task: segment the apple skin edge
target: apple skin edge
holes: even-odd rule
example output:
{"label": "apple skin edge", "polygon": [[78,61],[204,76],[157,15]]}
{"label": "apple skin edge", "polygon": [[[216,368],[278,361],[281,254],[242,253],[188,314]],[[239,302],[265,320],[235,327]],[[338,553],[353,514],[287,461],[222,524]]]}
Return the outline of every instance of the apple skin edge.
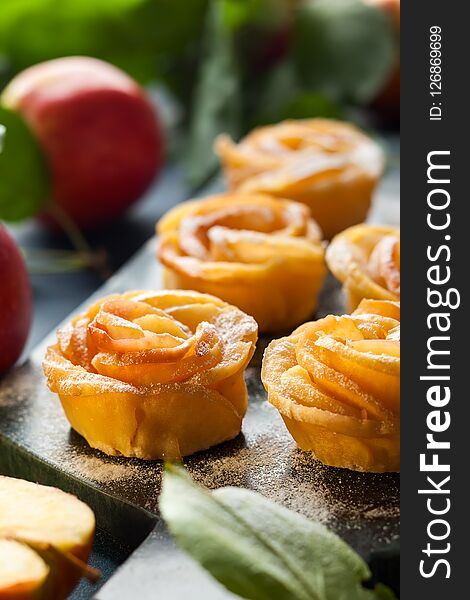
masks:
{"label": "apple skin edge", "polygon": [[4,226],[0,224],[0,375],[12,366],[20,356],[24,346],[30,329],[32,313],[32,298],[31,287],[24,261],[16,244]]}
{"label": "apple skin edge", "polygon": [[[89,228],[108,222],[121,214],[144,193],[161,169],[164,157],[164,135],[155,111],[141,87],[122,71],[105,62],[90,57],[65,57],[36,65],[18,74],[8,85],[2,95],[2,104],[21,114],[37,138],[43,150],[50,170],[52,190],[52,202],[56,204],[81,228]],[[44,215],[49,222],[51,211],[46,208]]]}

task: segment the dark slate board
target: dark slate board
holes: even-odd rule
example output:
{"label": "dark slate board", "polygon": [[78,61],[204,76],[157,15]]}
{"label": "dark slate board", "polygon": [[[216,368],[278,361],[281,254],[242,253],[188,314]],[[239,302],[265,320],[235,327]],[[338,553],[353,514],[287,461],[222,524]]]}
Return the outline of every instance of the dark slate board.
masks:
{"label": "dark slate board", "polygon": [[[117,563],[125,562],[102,587],[81,586],[80,598],[96,597],[100,600],[126,600],[133,597],[145,600],[155,598],[221,600],[232,597],[174,545],[158,515],[157,505],[161,474],[161,463],[109,457],[91,449],[81,437],[71,430],[62,412],[58,398],[47,390],[40,366],[46,345],[56,338],[52,333],[33,353],[26,363],[12,371],[0,384],[0,471],[62,488],[75,494],[91,505],[97,516],[99,544],[106,545],[106,557],[115,554]],[[325,524],[344,538],[367,559],[380,579],[398,588],[399,476],[394,474],[363,474],[323,466],[296,447],[277,412],[268,404],[259,377],[259,368],[263,349],[269,340],[261,339],[256,353],[246,375],[250,396],[250,406],[240,435],[233,441],[186,459],[185,463],[194,478],[210,488],[231,485],[247,487]],[[84,304],[105,294],[135,288],[160,287],[161,273],[155,258],[155,240],[150,240],[128,263]],[[393,171],[383,182],[371,218],[376,222],[398,223],[398,177]],[[330,279],[322,295],[320,314],[342,311],[342,300],[336,283]]]}

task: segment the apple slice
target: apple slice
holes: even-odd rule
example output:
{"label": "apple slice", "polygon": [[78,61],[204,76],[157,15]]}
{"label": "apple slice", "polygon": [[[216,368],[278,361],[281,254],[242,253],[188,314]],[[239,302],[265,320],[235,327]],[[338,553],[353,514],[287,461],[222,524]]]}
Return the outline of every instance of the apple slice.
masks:
{"label": "apple slice", "polygon": [[[83,574],[93,580],[98,577],[98,573],[86,565],[93,541],[95,526],[94,514],[89,507],[74,496],[52,487],[48,487],[22,480],[0,476],[0,600],[13,599],[46,599],[62,600],[68,595]],[[3,560],[4,553],[8,553],[8,561]],[[8,552],[7,544],[14,549]]]}
{"label": "apple slice", "polygon": [[33,550],[26,545],[13,540],[0,539],[0,600],[25,600],[39,596],[49,574],[50,569],[41,557]]}

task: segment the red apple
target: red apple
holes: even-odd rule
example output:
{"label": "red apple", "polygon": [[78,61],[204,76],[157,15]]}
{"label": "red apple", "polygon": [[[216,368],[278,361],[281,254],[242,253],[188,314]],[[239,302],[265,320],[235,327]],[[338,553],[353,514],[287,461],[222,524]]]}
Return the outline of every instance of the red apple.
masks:
{"label": "red apple", "polygon": [[0,373],[4,372],[14,364],[20,355],[26,341],[31,322],[32,305],[31,298],[31,289],[29,279],[23,259],[14,241],[4,226],[0,224]]}
{"label": "red apple", "polygon": [[121,70],[105,62],[90,57],[68,57],[41,63],[25,70],[12,80],[2,95],[3,104],[21,114],[39,140],[49,165],[52,182],[52,201],[56,203],[81,227],[95,226],[117,216],[142,195],[159,171],[163,160],[163,137],[162,130],[154,110],[141,87]]}

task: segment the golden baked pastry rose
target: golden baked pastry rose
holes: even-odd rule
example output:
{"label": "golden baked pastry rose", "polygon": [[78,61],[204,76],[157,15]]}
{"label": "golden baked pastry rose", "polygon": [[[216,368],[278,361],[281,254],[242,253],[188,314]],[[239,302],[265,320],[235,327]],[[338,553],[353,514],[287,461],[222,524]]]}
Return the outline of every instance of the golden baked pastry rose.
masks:
{"label": "golden baked pastry rose", "polygon": [[263,195],[224,194],[181,204],[169,212],[159,223],[157,229],[160,238],[159,257],[165,267],[164,282],[167,288],[194,289],[217,296],[238,307],[254,317],[263,332],[291,328],[308,318],[316,308],[318,295],[326,273],[321,233],[304,205]]}
{"label": "golden baked pastry rose", "polygon": [[364,221],[370,206],[372,194],[383,169],[384,162],[383,153],[378,145],[353,125],[338,121],[323,119],[289,120],[275,125],[256,128],[236,145],[227,135],[218,136],[214,147],[221,160],[229,189],[243,193],[264,193],[305,203],[310,207],[312,216],[318,223],[327,239],[349,226]]}
{"label": "golden baked pastry rose", "polygon": [[328,465],[364,471],[398,471],[400,462],[399,439],[400,384],[399,303],[390,301],[364,300],[351,316],[330,316],[302,325],[289,336],[273,341],[265,351],[262,370],[262,380],[268,393],[268,399],[279,411],[287,427],[302,450],[312,451],[316,458]]}
{"label": "golden baked pastry rose", "polygon": [[104,298],[76,317],[57,333],[58,343],[49,347],[43,365],[50,389],[59,394],[65,413],[73,428],[85,438],[91,446],[111,455],[135,456],[143,459],[178,458],[233,438],[239,433],[247,405],[247,393],[243,373],[254,351],[257,337],[257,326],[253,318],[217,298],[189,291],[134,291]]}
{"label": "golden baked pastry rose", "polygon": [[352,311],[363,298],[390,300],[400,300],[400,233],[398,228],[363,224],[349,228],[335,237],[328,248],[326,256],[328,265],[332,272],[344,285],[348,307],[348,311]]}

